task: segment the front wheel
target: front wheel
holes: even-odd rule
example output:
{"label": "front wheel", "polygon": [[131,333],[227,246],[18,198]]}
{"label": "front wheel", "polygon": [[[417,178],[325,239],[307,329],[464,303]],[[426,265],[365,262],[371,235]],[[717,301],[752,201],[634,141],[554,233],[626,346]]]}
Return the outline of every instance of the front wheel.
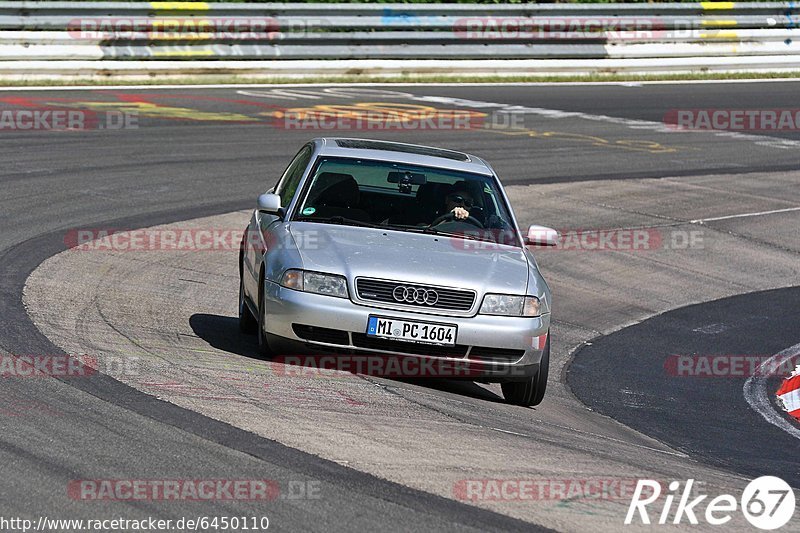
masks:
{"label": "front wheel", "polygon": [[526,381],[501,383],[501,386],[504,398],[510,404],[524,406],[535,406],[541,403],[544,398],[549,370],[550,336],[548,331],[547,339],[539,367],[537,373]]}

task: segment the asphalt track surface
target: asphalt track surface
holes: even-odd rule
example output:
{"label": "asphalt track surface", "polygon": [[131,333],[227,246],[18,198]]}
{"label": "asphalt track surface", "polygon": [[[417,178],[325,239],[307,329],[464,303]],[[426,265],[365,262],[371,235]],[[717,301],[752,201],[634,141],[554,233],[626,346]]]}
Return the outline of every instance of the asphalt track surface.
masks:
{"label": "asphalt track surface", "polygon": [[[366,101],[364,96],[267,97],[240,94],[235,90],[182,89],[171,91],[152,90],[19,92],[0,94],[0,110],[27,104],[36,97],[47,103],[117,101],[122,93],[125,99],[193,110],[195,114],[167,117],[140,113],[138,128],[120,131],[4,132],[0,250],[0,316],[4,317],[0,345],[5,353],[49,354],[60,351],[32,324],[21,298],[25,280],[41,262],[64,249],[64,231],[78,227],[138,228],[248,209],[256,195],[273,183],[301,142],[318,132],[294,131],[247,122],[241,118],[282,108]],[[166,478],[265,478],[283,481],[304,479],[321,480],[325,497],[318,501],[281,499],[265,509],[276,528],[310,530],[381,529],[531,529],[538,512],[523,513],[528,522],[393,483],[292,448],[150,396],[104,376],[73,382],[50,380],[2,380],[2,394],[17,412],[0,420],[5,481],[0,490],[5,515],[79,517],[132,513],[174,517],[197,515],[197,504],[184,502],[80,502],[66,497],[64,488],[71,479]],[[607,213],[589,213],[571,224],[619,227],[657,220],[669,224],[685,222],[686,195],[672,197],[652,178],[693,177],[695,189],[712,188],[717,175],[748,191],[733,199],[720,197],[719,212],[703,213],[712,216],[797,206],[796,175],[779,173],[797,166],[796,132],[752,137],[662,131],[658,126],[665,113],[675,108],[790,108],[798,83],[564,87],[557,90],[541,87],[451,87],[385,88],[417,95],[456,97],[474,102],[435,105],[470,109],[476,101],[536,107],[529,133],[521,137],[481,131],[382,132],[373,136],[445,146],[475,152],[491,161],[507,184],[544,183],[567,196],[600,179],[610,198],[618,197],[617,180],[630,180],[632,197],[651,201],[646,214],[633,208]],[[747,271],[737,273],[717,293],[702,295],[707,300],[763,288],[797,285],[797,212],[782,215],[762,233],[746,227],[725,228],[720,235],[742,237],[758,248],[740,261],[766,265],[759,281],[746,286]],[[618,314],[602,317],[585,302],[596,296],[564,293],[562,358],[566,363],[569,346],[694,300],[664,298],[658,305],[628,302]],[[751,452],[730,461],[715,461],[700,439],[685,445],[676,429],[684,420],[659,421],[660,431],[653,431],[653,413],[633,409],[608,415],[712,465],[749,476],[779,467],[760,464]],[[436,398],[463,394],[502,426],[523,428],[503,406],[455,387],[428,390]],[[262,503],[204,502],[201,515],[265,513]],[[797,344],[788,325],[778,343],[759,340],[758,332],[734,330],[729,343],[746,334],[755,352]],[[576,381],[569,382],[578,398],[593,406],[608,392]],[[586,352],[580,351],[572,368],[595,378],[612,373],[612,364],[596,369],[583,363]],[[552,261],[552,278],[595,275]],[[773,429],[755,419],[738,433],[766,435]],[[536,413],[564,422],[569,416],[544,404]],[[369,102],[408,102],[406,97],[370,95]],[[648,387],[645,374],[630,364],[631,381]],[[555,116],[540,110],[556,110],[588,114]],[[546,205],[526,206],[557,218]],[[754,182],[747,173],[773,172]],[[726,391],[713,400],[724,403],[733,392]],[[721,426],[720,435],[730,439],[731,426]],[[563,385],[564,376],[556,374],[550,380]],[[553,524],[571,530],[576,522]],[[574,320],[581,335],[567,327]],[[541,258],[546,277],[549,258]],[[673,386],[691,387],[689,380]]]}
{"label": "asphalt track surface", "polygon": [[[701,354],[722,359],[747,354],[766,356],[776,354],[796,343],[800,324],[800,289],[783,289],[741,295],[687,307],[665,313],[600,339],[578,351],[568,373],[568,383],[579,398],[592,408],[705,461],[753,476],[770,475],[781,477],[795,487],[800,486],[800,475],[796,455],[787,451],[796,449],[797,439],[775,427],[764,424],[762,417],[750,408],[742,393],[747,374],[715,378],[701,368],[693,375],[667,363],[674,354]],[[777,391],[781,375],[770,375],[768,390]],[[698,406],[714,406],[713,414]]]}

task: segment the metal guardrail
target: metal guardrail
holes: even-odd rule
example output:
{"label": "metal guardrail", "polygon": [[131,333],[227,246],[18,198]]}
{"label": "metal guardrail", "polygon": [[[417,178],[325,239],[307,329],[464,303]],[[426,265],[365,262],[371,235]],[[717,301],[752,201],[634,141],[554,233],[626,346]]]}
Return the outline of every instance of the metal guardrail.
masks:
{"label": "metal guardrail", "polygon": [[[45,72],[57,72],[60,64],[67,76],[71,65],[97,62],[96,68],[82,66],[82,70],[111,74],[147,70],[147,64],[174,62],[174,72],[216,73],[261,71],[263,76],[275,73],[303,76],[302,65],[291,71],[287,66],[313,61],[329,72],[341,69],[317,60],[347,60],[352,72],[360,72],[357,62],[369,62],[370,72],[405,61],[407,73],[425,73],[424,62],[449,61],[449,72],[461,74],[468,60],[488,62],[480,70],[506,73],[513,62],[542,63],[559,60],[582,62],[584,71],[626,70],[624,61],[636,60],[642,70],[702,70],[728,63],[734,70],[746,68],[794,69],[800,58],[800,7],[791,2],[713,2],[662,4],[290,4],[234,4],[191,2],[0,2],[0,75],[25,76],[23,61],[31,67],[30,76],[38,75],[33,62],[48,62]],[[763,57],[763,62],[741,60],[743,56]],[[609,60],[623,60],[622,68]]]}

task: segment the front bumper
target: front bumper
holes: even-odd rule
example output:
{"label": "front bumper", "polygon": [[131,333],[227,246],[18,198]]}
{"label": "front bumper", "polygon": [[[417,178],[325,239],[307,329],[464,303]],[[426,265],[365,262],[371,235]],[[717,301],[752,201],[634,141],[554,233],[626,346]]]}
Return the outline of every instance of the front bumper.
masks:
{"label": "front bumper", "polygon": [[[354,354],[375,353],[427,359],[454,361],[469,368],[468,376],[476,380],[511,381],[525,379],[537,373],[545,345],[543,336],[548,333],[550,314],[534,318],[479,315],[468,317],[434,315],[356,304],[351,300],[291,290],[267,281],[264,288],[266,308],[266,330],[272,350],[277,354]],[[369,315],[453,325],[457,325],[456,347],[452,348],[369,338],[365,335]],[[304,329],[322,328],[339,332],[338,336],[320,339],[304,334]]]}

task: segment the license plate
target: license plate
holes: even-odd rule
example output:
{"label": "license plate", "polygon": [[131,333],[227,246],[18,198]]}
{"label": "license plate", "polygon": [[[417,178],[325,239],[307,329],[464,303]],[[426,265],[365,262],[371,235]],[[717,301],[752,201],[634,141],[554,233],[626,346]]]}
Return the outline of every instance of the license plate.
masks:
{"label": "license plate", "polygon": [[380,317],[370,316],[368,321],[367,336],[429,344],[433,344],[451,346],[455,345],[457,326],[411,321]]}

